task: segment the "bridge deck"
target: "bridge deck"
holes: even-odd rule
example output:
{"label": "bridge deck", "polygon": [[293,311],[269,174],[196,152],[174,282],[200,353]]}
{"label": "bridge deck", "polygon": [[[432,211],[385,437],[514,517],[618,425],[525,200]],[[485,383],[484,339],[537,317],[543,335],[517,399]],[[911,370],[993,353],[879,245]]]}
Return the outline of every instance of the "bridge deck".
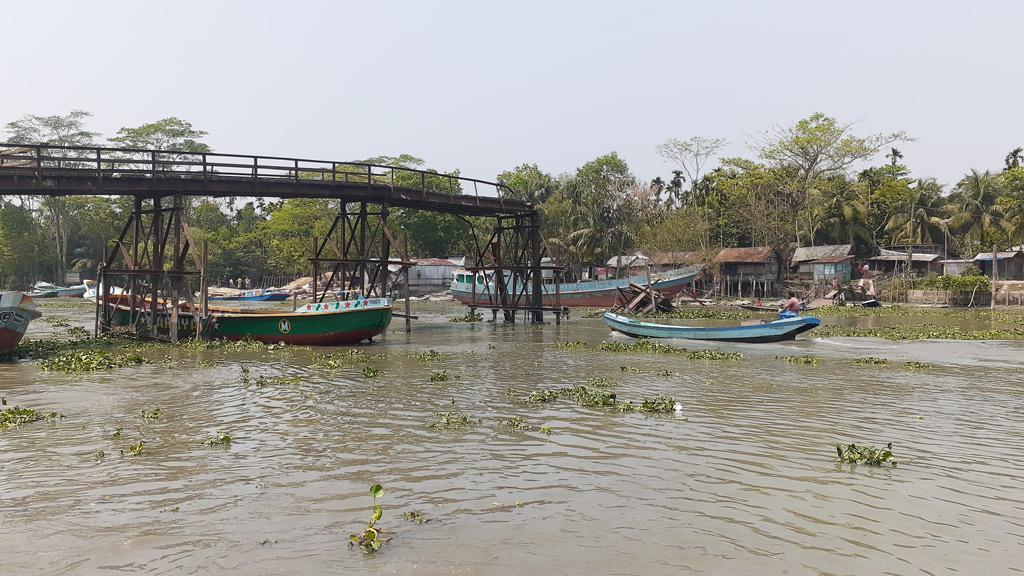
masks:
{"label": "bridge deck", "polygon": [[500,183],[408,168],[349,162],[337,162],[277,157],[212,154],[92,147],[63,147],[40,145],[0,144],[0,194],[39,195],[127,195],[149,197],[179,194],[192,196],[217,197],[327,198],[366,202],[472,216],[496,216],[534,213],[535,209],[531,204],[507,197],[510,189]]}

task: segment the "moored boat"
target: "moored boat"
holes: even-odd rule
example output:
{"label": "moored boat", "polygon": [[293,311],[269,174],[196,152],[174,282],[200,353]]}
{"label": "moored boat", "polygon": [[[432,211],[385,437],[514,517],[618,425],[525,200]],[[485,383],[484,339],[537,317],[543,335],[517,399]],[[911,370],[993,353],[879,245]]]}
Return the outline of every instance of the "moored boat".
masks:
{"label": "moored boat", "polygon": [[611,313],[604,313],[603,321],[613,330],[635,338],[671,338],[716,341],[750,343],[774,342],[794,339],[799,334],[812,329],[820,324],[820,319],[813,317],[795,317],[736,326],[714,327],[697,327],[661,324],[646,322]]}
{"label": "moored boat", "polygon": [[29,294],[36,298],[73,297],[82,297],[85,293],[87,289],[86,284],[68,287],[57,286],[47,282],[40,281],[33,284],[33,291]]}
{"label": "moored boat", "polygon": [[[249,339],[267,343],[281,343],[301,345],[345,345],[371,340],[386,329],[392,317],[392,301],[387,298],[360,298],[341,302],[329,302],[305,305],[294,311],[210,307],[212,321],[208,335],[212,339],[242,340]],[[115,304],[114,324],[127,325],[131,323],[130,296],[120,295],[109,300]],[[178,316],[178,333],[181,338],[195,333],[195,319],[187,305],[182,302]],[[157,328],[164,333],[168,331],[172,312],[166,302],[159,302],[157,314]],[[136,310],[137,317],[142,318],[145,313]],[[139,308],[143,308],[143,300],[139,299]]]}
{"label": "moored boat", "polygon": [[[542,302],[544,307],[553,307],[557,304],[570,307],[597,307],[610,308],[616,304],[620,296],[619,288],[628,288],[630,283],[647,286],[647,275],[636,275],[628,278],[554,284],[547,277],[542,285]],[[493,274],[474,273],[463,270],[455,271],[451,289],[452,296],[464,304],[485,307],[499,304],[500,300],[493,279]],[[650,275],[652,287],[666,297],[670,298],[682,291],[704,270],[701,264]],[[513,293],[521,292],[524,288],[509,286],[508,290]],[[526,286],[526,293],[531,292]]]}
{"label": "moored boat", "polygon": [[209,301],[282,301],[290,298],[290,293],[282,290],[268,289],[254,289],[252,290],[245,290],[241,291],[236,294],[228,294],[213,296],[209,296]]}
{"label": "moored boat", "polygon": [[0,354],[4,354],[13,350],[21,341],[31,321],[40,317],[41,313],[37,308],[31,296],[17,291],[0,292]]}

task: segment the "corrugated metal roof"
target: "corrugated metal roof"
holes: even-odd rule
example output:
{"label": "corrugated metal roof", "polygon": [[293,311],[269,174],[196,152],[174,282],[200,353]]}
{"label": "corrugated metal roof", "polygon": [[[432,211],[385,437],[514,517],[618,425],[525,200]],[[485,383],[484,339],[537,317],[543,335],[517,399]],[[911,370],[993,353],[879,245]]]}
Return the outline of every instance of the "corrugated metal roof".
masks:
{"label": "corrugated metal roof", "polygon": [[773,248],[766,246],[760,247],[738,248],[725,248],[715,257],[715,262],[720,263],[765,263],[769,260],[773,253]]}
{"label": "corrugated metal roof", "polygon": [[684,265],[697,264],[703,262],[703,257],[700,252],[692,251],[683,251],[681,252],[654,252],[651,257],[652,263],[656,265]]}
{"label": "corrugated metal roof", "polygon": [[832,255],[819,258],[813,261],[813,263],[838,263],[853,259],[853,255]]}
{"label": "corrugated metal roof", "polygon": [[[1016,251],[1002,251],[995,253],[997,254],[996,259],[1001,260],[1009,259],[1024,255],[1024,253]],[[972,260],[976,261],[980,260],[987,261],[992,261],[992,252],[981,252]]]}
{"label": "corrugated metal roof", "polygon": [[611,257],[607,262],[605,266],[612,267],[633,267],[644,266],[648,264],[648,258],[641,253],[637,253]]}
{"label": "corrugated metal roof", "polygon": [[[871,261],[901,261],[905,262],[907,259],[907,253],[882,249],[881,255],[870,258]],[[911,253],[911,260],[914,262],[930,262],[941,259],[938,254],[919,253]]]}
{"label": "corrugated metal roof", "polygon": [[791,260],[792,264],[798,264],[804,262],[816,260],[827,257],[845,256],[850,254],[852,247],[851,243],[842,245],[828,245],[808,247],[800,247],[796,249]]}
{"label": "corrugated metal roof", "polygon": [[416,265],[421,266],[455,266],[459,265],[450,260],[441,258],[422,258],[418,259],[414,259]]}

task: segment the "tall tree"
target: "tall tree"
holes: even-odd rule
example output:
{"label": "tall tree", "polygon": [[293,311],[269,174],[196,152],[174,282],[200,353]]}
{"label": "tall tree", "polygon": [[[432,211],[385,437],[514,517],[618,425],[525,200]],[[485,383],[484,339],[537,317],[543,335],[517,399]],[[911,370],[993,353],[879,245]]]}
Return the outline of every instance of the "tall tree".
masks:
{"label": "tall tree", "polygon": [[1005,164],[1005,168],[1004,171],[1008,171],[1020,167],[1024,161],[1024,147],[1016,147],[1008,153],[1004,160]]}
{"label": "tall tree", "polygon": [[[704,169],[708,161],[713,157],[727,144],[726,140],[719,138],[708,138],[700,136],[695,136],[686,140],[670,139],[657,146],[657,153],[667,162],[684,175],[691,185],[690,190],[691,196],[696,192],[698,183],[704,173]],[[683,199],[678,195],[675,200],[677,206],[683,205]],[[677,188],[681,193],[681,187]]]}
{"label": "tall tree", "polygon": [[952,216],[949,221],[949,229],[963,236],[964,244],[978,250],[991,249],[996,233],[1005,227],[1002,209],[997,203],[1001,190],[1001,182],[999,178],[987,171],[980,173],[976,170],[971,170],[956,186]]}
{"label": "tall tree", "polygon": [[109,141],[113,144],[120,147],[153,150],[201,153],[211,153],[211,147],[202,141],[209,133],[194,128],[190,122],[174,117],[170,117],[133,127],[122,127]]}
{"label": "tall tree", "polygon": [[[57,146],[89,146],[100,133],[86,129],[86,122],[91,116],[91,112],[75,109],[64,115],[52,115],[48,116],[28,115],[7,124],[8,142],[30,144],[39,143]],[[62,197],[45,197],[41,204],[51,226],[56,256],[55,279],[58,283],[63,281],[68,265],[68,212],[66,199]],[[69,151],[62,155],[74,157],[78,155]]]}

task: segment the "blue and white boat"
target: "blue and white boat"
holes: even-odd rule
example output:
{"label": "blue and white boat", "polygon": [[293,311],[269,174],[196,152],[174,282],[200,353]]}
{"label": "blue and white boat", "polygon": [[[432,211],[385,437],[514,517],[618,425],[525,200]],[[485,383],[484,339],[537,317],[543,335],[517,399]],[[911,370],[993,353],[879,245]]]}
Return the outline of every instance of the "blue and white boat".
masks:
{"label": "blue and white boat", "polygon": [[287,299],[291,296],[288,291],[273,289],[253,289],[251,290],[244,290],[232,295],[212,296],[207,297],[211,301],[282,301]]}
{"label": "blue and white boat", "polygon": [[774,342],[794,339],[799,334],[817,327],[820,323],[819,318],[798,316],[789,318],[737,326],[717,327],[696,327],[661,324],[646,322],[611,313],[603,313],[603,320],[613,330],[635,338],[669,338],[748,343]]}

